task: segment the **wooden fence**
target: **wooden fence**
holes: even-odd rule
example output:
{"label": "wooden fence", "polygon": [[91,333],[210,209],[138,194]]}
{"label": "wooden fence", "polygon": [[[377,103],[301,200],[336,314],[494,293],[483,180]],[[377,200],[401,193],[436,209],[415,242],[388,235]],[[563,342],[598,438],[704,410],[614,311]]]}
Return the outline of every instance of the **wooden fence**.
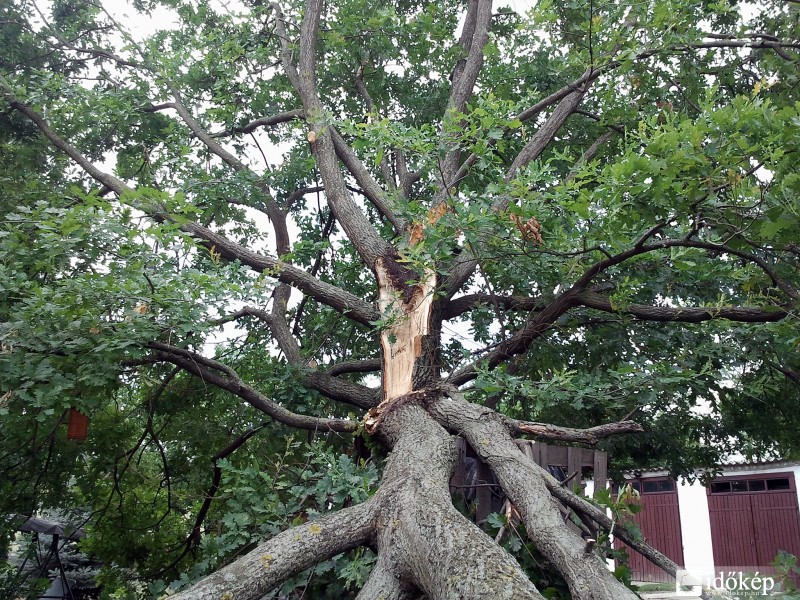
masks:
{"label": "wooden fence", "polygon": [[[569,446],[559,446],[525,440],[515,440],[521,451],[538,465],[552,473],[557,468],[563,469],[565,484],[573,488],[579,485],[584,488],[584,482],[590,470],[595,484],[595,490],[603,489],[607,486],[608,460],[608,452]],[[455,471],[450,483],[451,493],[462,496],[466,502],[475,504],[475,522],[482,523],[491,512],[501,512],[505,498],[495,476],[487,465],[480,460],[462,438],[457,438],[457,445],[459,456]]]}

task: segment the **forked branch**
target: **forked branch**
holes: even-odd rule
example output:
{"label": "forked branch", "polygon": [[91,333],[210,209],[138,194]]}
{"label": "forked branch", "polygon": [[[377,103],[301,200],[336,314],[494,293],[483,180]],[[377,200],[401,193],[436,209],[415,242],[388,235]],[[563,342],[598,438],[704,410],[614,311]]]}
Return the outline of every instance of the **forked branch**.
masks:
{"label": "forked branch", "polygon": [[504,491],[520,512],[528,533],[537,549],[556,567],[568,584],[572,597],[577,600],[634,600],[638,597],[613,576],[599,556],[592,552],[585,552],[585,542],[564,523],[558,506],[546,489],[542,475],[544,471],[521,452],[512,439],[502,418],[494,411],[466,403],[455,394],[456,398],[442,398],[432,403],[429,409],[436,419],[452,430],[462,433],[481,459],[489,465],[497,477]]}
{"label": "forked branch", "polygon": [[322,0],[308,0],[301,27],[299,60],[296,69],[291,62],[291,53],[285,59],[284,66],[303,103],[309,128],[309,140],[325,190],[328,203],[347,236],[367,266],[374,270],[378,257],[392,257],[395,253],[394,248],[384,239],[355,202],[347,189],[339,164],[333,139],[333,131],[329,126],[326,110],[319,97],[316,80],[316,58],[317,40],[323,4]]}
{"label": "forked branch", "polygon": [[[320,280],[301,269],[287,264],[275,257],[255,252],[197,223],[187,222],[181,219],[181,230],[199,239],[223,259],[240,262],[259,272],[264,272],[300,290],[362,324],[369,325],[381,317],[373,305],[338,287]],[[16,98],[7,82],[0,75],[0,90],[12,106],[31,120],[54,146],[66,154],[91,177],[114,192],[124,200],[135,198],[136,192],[121,180],[101,170],[74,147],[58,135],[41,116],[29,106]],[[158,205],[133,201],[134,207],[144,212],[157,221],[169,221],[174,218]]]}

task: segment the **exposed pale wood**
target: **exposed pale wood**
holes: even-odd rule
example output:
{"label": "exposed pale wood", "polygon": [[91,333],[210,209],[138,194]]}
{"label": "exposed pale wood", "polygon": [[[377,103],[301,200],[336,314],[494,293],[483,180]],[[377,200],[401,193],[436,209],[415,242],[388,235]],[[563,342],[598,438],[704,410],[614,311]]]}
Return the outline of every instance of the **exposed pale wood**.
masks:
{"label": "exposed pale wood", "polygon": [[379,284],[379,308],[384,318],[388,317],[392,323],[382,331],[381,342],[383,353],[383,372],[384,400],[391,400],[406,394],[412,391],[414,365],[422,350],[422,338],[428,334],[429,322],[433,300],[433,292],[436,282],[435,272],[428,270],[425,274],[425,279],[414,286],[409,299],[405,298],[406,290],[397,289],[397,283],[393,279],[385,260],[381,258],[376,262],[376,272]]}

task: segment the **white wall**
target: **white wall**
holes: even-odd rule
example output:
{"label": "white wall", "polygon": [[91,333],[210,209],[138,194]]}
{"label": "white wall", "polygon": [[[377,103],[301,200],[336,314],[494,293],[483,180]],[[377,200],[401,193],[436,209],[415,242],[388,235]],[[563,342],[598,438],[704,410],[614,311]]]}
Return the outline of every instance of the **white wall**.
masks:
{"label": "white wall", "polygon": [[714,569],[710,519],[706,491],[706,487],[696,480],[690,484],[684,479],[679,479],[677,488],[685,569],[693,573],[712,573]]}
{"label": "white wall", "polygon": [[[685,569],[701,577],[714,573],[713,550],[706,487],[696,480],[690,484],[684,479],[679,479],[677,488]],[[800,505],[800,464],[786,462],[752,467],[724,467],[720,476],[733,477],[740,475],[748,475],[793,472],[795,479],[795,485],[798,496],[798,505]],[[586,484],[586,494],[591,498],[594,488],[593,482],[589,480]],[[644,477],[667,476],[667,471],[645,473]],[[613,569],[613,560],[609,567]]]}
{"label": "white wall", "polygon": [[[699,481],[689,484],[684,480],[679,480],[678,491],[679,511],[681,522],[682,539],[686,569],[695,573],[714,574],[713,551],[706,489]],[[755,475],[790,472],[794,473],[795,485],[798,495],[798,502],[800,506],[800,464],[778,464],[750,467],[724,467],[720,476],[731,477],[742,475]]]}

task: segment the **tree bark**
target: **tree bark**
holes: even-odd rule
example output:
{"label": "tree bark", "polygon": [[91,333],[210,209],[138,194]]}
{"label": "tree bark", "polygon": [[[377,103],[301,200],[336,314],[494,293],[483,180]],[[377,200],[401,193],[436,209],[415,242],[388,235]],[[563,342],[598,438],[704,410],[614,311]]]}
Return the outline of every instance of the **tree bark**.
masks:
{"label": "tree bark", "polygon": [[389,552],[395,565],[402,564],[414,584],[431,598],[446,600],[466,599],[491,599],[542,598],[514,559],[481,530],[457,511],[452,504],[448,484],[456,456],[453,438],[422,408],[415,404],[400,405],[384,418],[380,433],[394,446],[381,487],[394,489],[390,499],[383,507],[378,526],[378,551]]}
{"label": "tree bark", "polygon": [[574,600],[606,600],[623,599],[634,600],[638,597],[613,576],[602,561],[579,536],[565,525],[557,504],[548,491],[543,478],[544,471],[521,452],[514,442],[502,420],[494,411],[476,406],[464,401],[444,397],[431,404],[431,412],[446,426],[462,433],[481,459],[493,469],[504,491],[520,512],[529,536],[539,550],[559,571],[567,582]]}
{"label": "tree bark", "polygon": [[170,597],[176,600],[205,599],[247,600],[259,598],[290,577],[319,562],[356,546],[368,544],[378,549],[378,563],[358,598],[411,598],[421,594],[436,600],[487,599],[544,599],[516,561],[479,528],[455,509],[450,496],[448,484],[456,456],[454,438],[420,406],[435,396],[435,392],[418,392],[394,404],[382,421],[380,437],[392,447],[378,494],[366,502],[283,532],[236,561],[202,580],[190,589]]}
{"label": "tree bark", "polygon": [[171,600],[247,600],[261,597],[290,577],[320,562],[364,543],[372,531],[376,513],[376,502],[368,502],[348,508],[282,532],[236,561],[205,578],[187,590],[170,596]]}

